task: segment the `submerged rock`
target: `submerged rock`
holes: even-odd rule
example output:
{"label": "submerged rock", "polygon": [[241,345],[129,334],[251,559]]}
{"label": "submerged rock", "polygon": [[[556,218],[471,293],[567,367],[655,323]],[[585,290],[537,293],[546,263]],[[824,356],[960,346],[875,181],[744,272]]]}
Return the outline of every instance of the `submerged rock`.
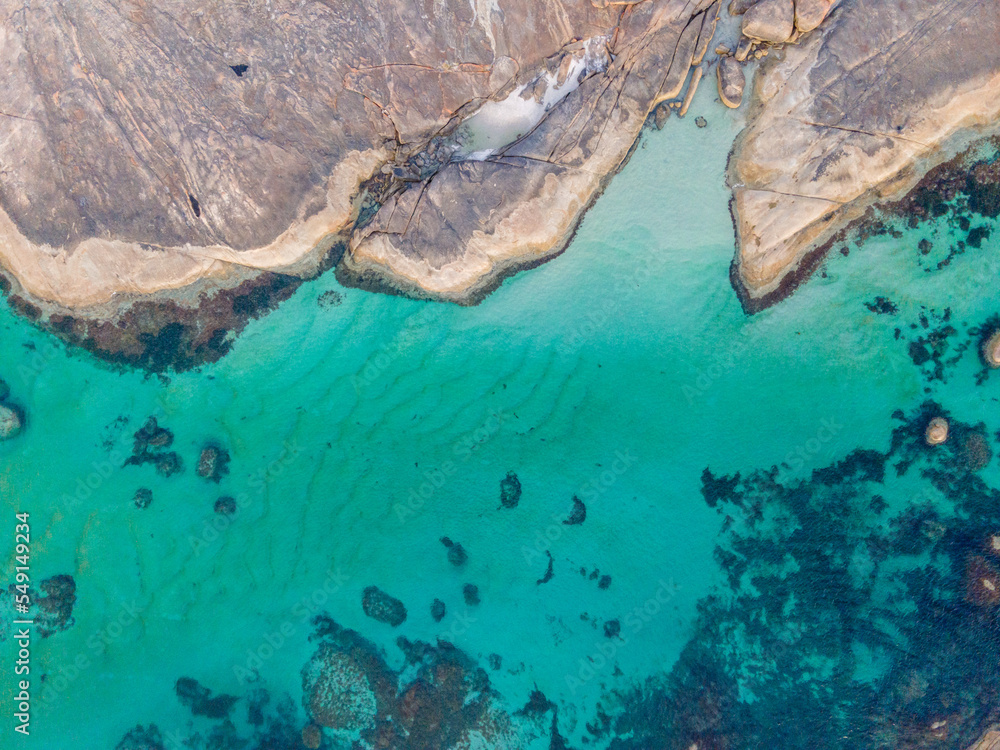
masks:
{"label": "submerged rock", "polygon": [[236,513],[237,507],[235,499],[230,496],[224,496],[217,499],[214,504],[214,512],[221,515],[230,516]]}
{"label": "submerged rock", "polygon": [[435,622],[440,622],[444,617],[446,613],[446,606],[444,602],[439,599],[434,599],[431,606],[431,615]]}
{"label": "submerged rock", "polygon": [[742,27],[743,34],[752,39],[773,43],[781,43],[787,41],[794,32],[795,8],[792,0],[761,0],[747,10],[743,18]]}
{"label": "submerged rock", "polygon": [[720,59],[717,72],[718,89],[722,103],[729,108],[737,108],[741,105],[745,84],[745,76],[741,65],[732,57],[727,56]]}
{"label": "submerged rock", "polygon": [[136,490],[133,500],[136,507],[140,509],[146,509],[151,503],[153,498],[152,491],[148,488],[143,487]]}
{"label": "submerged rock", "polygon": [[448,548],[448,559],[451,564],[459,568],[467,562],[468,555],[463,546],[459,543],[455,543],[447,537],[443,537],[441,541],[444,546]]}
{"label": "submerged rock", "polygon": [[310,750],[317,750],[321,747],[322,741],[322,732],[320,727],[315,724],[309,724],[302,729],[302,744]]}
{"label": "submerged rock", "polygon": [[478,587],[473,584],[465,584],[463,588],[463,595],[465,603],[470,606],[476,606],[480,604],[480,599]]}
{"label": "submerged rock", "polygon": [[61,574],[42,580],[40,587],[43,593],[37,602],[39,614],[35,619],[39,630],[39,634],[44,638],[64,630],[73,625],[72,611],[76,600],[75,592],[76,587],[74,578],[68,574]]}
{"label": "submerged rock", "polygon": [[501,506],[507,508],[515,508],[519,503],[522,491],[521,484],[516,474],[512,470],[501,480],[500,487],[500,496]]}
{"label": "submerged rock", "polygon": [[150,724],[148,728],[141,725],[138,725],[129,731],[116,746],[114,750],[165,750],[161,733],[155,724]]}
{"label": "submerged rock", "polygon": [[198,476],[214,482],[218,483],[222,477],[229,473],[228,465],[231,457],[227,451],[214,445],[207,445],[201,452],[197,468],[197,472]]}
{"label": "submerged rock", "polygon": [[568,525],[577,525],[581,524],[586,520],[587,514],[586,506],[575,494],[572,499],[573,505],[573,509],[567,518],[563,520],[563,524]]}
{"label": "submerged rock", "polygon": [[336,730],[356,732],[365,730],[371,726],[377,713],[377,700],[363,663],[351,655],[329,645],[324,645],[303,672],[303,699],[314,722],[318,725]]}
{"label": "submerged rock", "polygon": [[0,440],[11,439],[21,431],[23,424],[22,419],[16,407],[0,404]]}
{"label": "submerged rock", "polygon": [[238,699],[237,697],[223,694],[213,696],[212,691],[199,684],[196,680],[190,678],[182,677],[175,684],[175,692],[181,704],[187,707],[193,715],[217,719],[227,717],[233,705]]}
{"label": "submerged rock", "polygon": [[407,613],[406,609],[401,601],[391,596],[374,586],[365,587],[363,594],[362,607],[366,615],[380,622],[396,627],[406,621]]}
{"label": "submerged rock", "polygon": [[942,417],[934,417],[928,424],[925,433],[925,440],[928,445],[934,446],[942,444],[947,440],[949,433],[949,425],[947,420]]}

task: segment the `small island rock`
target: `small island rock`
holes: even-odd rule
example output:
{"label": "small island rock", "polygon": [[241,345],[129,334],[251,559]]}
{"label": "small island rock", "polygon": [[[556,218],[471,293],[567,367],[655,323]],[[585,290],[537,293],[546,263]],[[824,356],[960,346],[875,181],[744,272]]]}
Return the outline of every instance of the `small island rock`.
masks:
{"label": "small island rock", "polygon": [[934,417],[928,424],[925,433],[925,440],[928,445],[933,446],[943,444],[947,440],[949,433],[949,425],[946,419],[942,417]]}

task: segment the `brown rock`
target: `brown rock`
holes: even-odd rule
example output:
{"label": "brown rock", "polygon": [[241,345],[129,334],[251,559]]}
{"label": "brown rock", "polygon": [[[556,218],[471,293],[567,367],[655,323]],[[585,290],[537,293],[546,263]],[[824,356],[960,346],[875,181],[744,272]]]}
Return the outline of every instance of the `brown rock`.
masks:
{"label": "brown rock", "polygon": [[934,417],[928,424],[925,431],[925,441],[928,445],[933,446],[943,444],[948,439],[949,431],[949,425],[946,419],[939,417]]}
{"label": "brown rock", "polygon": [[657,130],[662,130],[670,115],[670,108],[666,101],[656,106],[654,117],[654,123]]}
{"label": "brown rock", "polygon": [[721,101],[729,108],[736,108],[740,106],[745,85],[745,77],[742,67],[733,57],[722,57],[719,62],[717,73],[718,89]]}
{"label": "brown rock", "polygon": [[747,10],[759,2],[761,0],[732,0],[729,5],[728,8],[730,15],[735,16],[744,14]]}
{"label": "brown rock", "polygon": [[991,368],[1000,368],[1000,329],[991,335],[984,344],[982,350],[983,361]]}
{"label": "brown rock", "polygon": [[804,33],[816,29],[822,22],[839,0],[795,0],[795,16],[794,21],[796,29]]}
{"label": "brown rock", "polygon": [[738,62],[744,62],[748,57],[752,51],[753,43],[748,37],[742,36],[739,41],[733,58]]}
{"label": "brown rock", "polygon": [[795,10],[792,0],[761,0],[746,11],[743,19],[742,28],[743,34],[752,39],[773,43],[781,43],[787,41],[792,35],[794,30]]}

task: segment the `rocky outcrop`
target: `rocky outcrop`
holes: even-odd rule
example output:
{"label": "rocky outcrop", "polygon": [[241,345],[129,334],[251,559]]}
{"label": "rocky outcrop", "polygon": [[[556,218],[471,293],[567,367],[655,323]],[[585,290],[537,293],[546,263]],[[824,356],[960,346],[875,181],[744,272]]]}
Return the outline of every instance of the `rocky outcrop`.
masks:
{"label": "rocky outcrop", "polygon": [[995,52],[1000,33],[1000,16],[993,5],[975,0],[912,0],[875,4],[844,0],[819,31],[786,48],[782,59],[768,58],[755,81],[753,111],[733,150],[729,170],[738,245],[732,280],[747,310],[758,310],[782,298],[811,270],[833,242],[833,238],[877,203],[906,194],[926,172],[964,148],[973,135],[996,132],[1000,111],[1000,58]]}
{"label": "rocky outcrop", "polygon": [[[0,163],[0,265],[5,271],[0,286],[18,311],[101,356],[154,369],[191,366],[223,356],[239,328],[289,295],[300,281],[339,263],[338,274],[347,283],[467,303],[478,299],[512,272],[562,251],[586,209],[626,159],[653,105],[679,94],[691,63],[707,50],[719,7],[710,0],[640,0],[632,4],[505,1],[471,6],[464,0],[442,0],[430,16],[396,0],[368,4],[272,2],[266,14],[252,4],[207,9],[189,0],[123,6],[109,0],[38,6],[0,0],[3,68],[12,72],[0,82]],[[519,126],[510,128],[509,108],[536,112]]]}

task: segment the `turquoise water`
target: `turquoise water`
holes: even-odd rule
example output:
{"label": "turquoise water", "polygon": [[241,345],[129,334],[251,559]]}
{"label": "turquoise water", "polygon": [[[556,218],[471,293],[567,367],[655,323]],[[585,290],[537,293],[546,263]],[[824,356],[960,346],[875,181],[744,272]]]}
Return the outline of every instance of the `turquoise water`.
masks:
{"label": "turquoise water", "polygon": [[[980,385],[974,344],[936,381],[910,357],[909,342],[925,334],[919,315],[938,328],[948,307],[954,353],[1000,306],[993,281],[1000,270],[1000,232],[931,273],[915,246],[933,236],[937,253],[965,233],[943,222],[869,240],[846,257],[837,252],[790,300],[748,319],[727,281],[734,236],[723,177],[727,149],[741,122],[702,91],[697,100],[710,125],[697,129],[691,116],[650,135],[588,216],[568,252],[534,271],[518,275],[475,309],[419,302],[339,288],[331,274],[305,285],[274,313],[250,325],[221,363],[164,379],[114,371],[0,309],[0,373],[29,417],[25,433],[0,447],[0,488],[6,509],[31,512],[33,581],[68,573],[77,583],[73,626],[32,644],[33,712],[30,740],[16,736],[18,748],[111,748],[136,724],[156,723],[167,747],[195,746],[214,724],[178,702],[174,683],[183,676],[246,702],[254,690],[267,690],[272,708],[288,695],[292,724],[305,725],[302,670],[316,651],[313,616],[322,613],[381,648],[392,670],[406,666],[397,640],[451,643],[484,667],[505,711],[515,713],[537,689],[558,707],[558,730],[570,746],[632,746],[627,723],[598,735],[586,728],[601,716],[631,716],[632,691],[671,672],[690,645],[706,637],[705,608],[712,594],[744,607],[717,549],[734,543],[729,521],[703,498],[703,470],[719,476],[777,467],[777,481],[790,487],[860,448],[888,451],[898,408],[909,414],[933,398],[959,422],[1000,428],[995,376]],[[135,433],[152,414],[171,432],[185,471],[164,479],[150,465],[122,467]],[[762,676],[778,657],[750,663],[745,633],[726,643],[718,633],[717,651],[734,654],[742,702],[762,700]],[[922,476],[887,478],[882,493],[892,512],[905,512],[915,497],[947,505]],[[405,603],[408,618],[397,629],[364,616],[360,600],[367,586],[376,586]],[[856,684],[878,684],[897,655],[853,642]],[[231,453],[230,473],[216,486],[195,475],[199,451],[212,441]],[[500,507],[499,483],[514,471],[523,489],[517,508]],[[526,729],[520,737],[481,746],[550,747],[549,737]],[[884,564],[873,597],[892,600],[899,578]],[[460,569],[449,563],[442,536],[463,544],[469,561]],[[229,520],[212,511],[221,495],[236,497],[240,510]],[[564,525],[575,494],[587,504],[584,524]],[[13,582],[13,533],[0,541],[6,578]],[[851,575],[868,578],[876,564],[857,551]],[[882,316],[864,306],[881,294],[899,308]],[[992,487],[1000,486],[996,460],[975,474]],[[232,714],[236,732],[252,732],[242,702]],[[780,503],[767,501],[777,516],[768,535],[789,527]],[[153,503],[141,511],[132,501],[139,486],[152,490]],[[331,288],[343,295],[337,306],[321,307],[316,300]],[[906,564],[923,570],[941,562],[927,552]],[[816,657],[811,677],[831,680],[822,657]],[[462,600],[466,583],[478,586],[480,605]],[[609,639],[602,626],[617,618],[622,638]],[[440,623],[430,616],[434,598],[448,607]],[[13,703],[12,679],[4,674],[3,705]],[[0,736],[15,737],[6,710]],[[550,553],[553,577],[540,585]]]}

